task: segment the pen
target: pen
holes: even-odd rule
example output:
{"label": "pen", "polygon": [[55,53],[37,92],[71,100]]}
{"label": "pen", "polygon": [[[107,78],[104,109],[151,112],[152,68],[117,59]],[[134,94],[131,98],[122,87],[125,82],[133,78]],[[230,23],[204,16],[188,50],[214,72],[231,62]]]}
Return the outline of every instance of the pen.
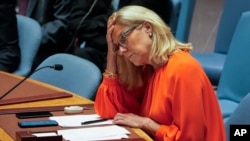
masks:
{"label": "pen", "polygon": [[105,121],[108,119],[97,119],[99,120],[94,120],[82,122],[81,125],[91,124]]}

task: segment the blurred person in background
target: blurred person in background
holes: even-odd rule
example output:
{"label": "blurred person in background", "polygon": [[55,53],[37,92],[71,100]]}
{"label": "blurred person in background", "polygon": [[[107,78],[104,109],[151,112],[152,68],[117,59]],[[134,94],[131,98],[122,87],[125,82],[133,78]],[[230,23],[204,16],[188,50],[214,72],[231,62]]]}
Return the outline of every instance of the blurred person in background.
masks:
{"label": "blurred person in background", "polygon": [[32,18],[38,21],[42,26],[42,30],[43,36],[41,44],[35,59],[33,68],[37,67],[42,61],[51,55],[58,53],[69,53],[87,59],[91,61],[95,64],[101,69],[105,66],[106,58],[106,52],[107,48],[105,34],[106,36],[106,26],[107,20],[112,11],[110,3],[111,3],[111,0],[19,0],[19,14],[21,14]]}
{"label": "blurred person in background", "polygon": [[75,11],[72,15],[72,22],[73,26],[76,30],[74,34],[74,42],[70,43],[72,44],[68,50],[69,51],[73,53],[75,55],[86,59],[91,61],[92,62],[103,72],[106,66],[106,62],[107,44],[106,40],[107,22],[108,18],[112,13],[111,0],[74,0],[75,6],[75,8],[74,6]]}
{"label": "blurred person in background", "polygon": [[16,5],[16,0],[0,0],[0,71],[12,72],[14,71],[18,68],[20,61],[20,55],[21,57],[18,41],[18,35],[17,22],[15,9]]}
{"label": "blurred person in background", "polygon": [[36,55],[33,68],[37,67],[41,62],[49,56],[54,54],[57,53],[64,52],[66,48],[69,44],[72,39],[73,31],[73,30],[70,25],[71,16],[73,4],[72,5],[72,0],[18,0],[18,4],[19,14],[27,16],[39,22],[42,27],[42,40],[37,55]]}

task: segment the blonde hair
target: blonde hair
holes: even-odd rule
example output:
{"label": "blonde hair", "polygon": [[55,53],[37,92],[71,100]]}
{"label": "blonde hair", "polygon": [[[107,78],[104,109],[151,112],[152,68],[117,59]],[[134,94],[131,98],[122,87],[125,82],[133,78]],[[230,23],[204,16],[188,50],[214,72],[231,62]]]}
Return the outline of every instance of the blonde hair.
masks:
{"label": "blonde hair", "polygon": [[[171,55],[176,51],[178,50],[182,50],[191,51],[192,47],[190,43],[182,43],[175,39],[175,38],[171,32],[171,30],[157,14],[153,11],[144,7],[140,6],[126,6],[115,12],[113,13],[110,18],[111,18],[115,17],[116,21],[115,20],[115,24],[127,25],[128,26],[135,25],[139,25],[145,22],[145,21],[151,24],[152,26],[152,35],[153,33],[152,40],[152,45],[149,60],[151,60],[155,63],[160,65],[164,65],[168,60]],[[128,88],[132,88],[134,87],[141,86],[142,84],[142,79],[141,72],[143,67],[140,67],[136,66],[125,58],[121,56],[118,56],[118,60],[117,62],[120,79],[121,82],[128,85]]]}

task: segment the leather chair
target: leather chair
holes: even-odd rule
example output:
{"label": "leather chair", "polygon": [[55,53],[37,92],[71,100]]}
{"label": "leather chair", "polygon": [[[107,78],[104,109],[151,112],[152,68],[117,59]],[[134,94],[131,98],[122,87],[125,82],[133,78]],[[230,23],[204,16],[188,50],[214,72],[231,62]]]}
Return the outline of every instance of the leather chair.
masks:
{"label": "leather chair", "polygon": [[214,86],[217,86],[220,78],[225,60],[227,56],[228,51],[232,38],[235,28],[240,17],[243,12],[250,10],[250,1],[248,0],[224,0],[224,5],[220,19],[220,23],[219,23],[214,49],[214,51],[209,53],[205,52],[193,52],[192,55],[200,62],[209,78],[211,82]]}
{"label": "leather chair", "polygon": [[218,86],[217,93],[217,95],[223,116],[224,120],[225,119],[231,115],[242,99],[250,90],[249,83],[250,85],[250,63],[249,59],[250,45],[250,11],[243,13],[239,20],[232,38],[230,46],[227,55]]}
{"label": "leather chair", "polygon": [[189,33],[193,15],[194,8],[195,6],[196,0],[171,0],[172,6],[172,7],[169,26],[171,27],[172,32],[178,40],[184,42],[188,42]]}
{"label": "leather chair", "polygon": [[69,54],[63,53],[59,53],[51,56],[47,58],[38,66],[36,70],[43,67],[48,66],[52,66],[55,64],[59,64],[63,65],[63,69],[61,71],[57,71],[52,69],[47,68],[41,69],[37,71],[30,76],[31,79],[37,80],[48,84],[53,85],[58,87],[69,91],[89,99],[94,100],[95,96],[95,93],[99,85],[102,78],[102,74],[97,66],[91,62],[85,59]]}
{"label": "leather chair", "polygon": [[23,76],[27,76],[31,71],[34,58],[37,52],[40,45],[41,40],[42,36],[42,31],[41,27],[38,22],[28,17],[27,17],[20,15],[15,16],[17,17],[18,34],[19,38],[19,46],[21,50],[21,60],[17,70],[16,70],[12,73]]}

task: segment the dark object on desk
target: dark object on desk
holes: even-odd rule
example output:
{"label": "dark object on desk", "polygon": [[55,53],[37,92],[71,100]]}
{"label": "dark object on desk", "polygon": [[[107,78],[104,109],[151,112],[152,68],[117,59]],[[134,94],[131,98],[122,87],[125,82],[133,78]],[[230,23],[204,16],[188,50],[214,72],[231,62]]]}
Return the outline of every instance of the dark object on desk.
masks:
{"label": "dark object on desk", "polygon": [[18,123],[19,127],[24,128],[41,127],[54,126],[58,126],[58,123],[56,121],[52,120],[39,120],[37,121],[19,121]]}
{"label": "dark object on desk", "polygon": [[30,131],[20,131],[16,132],[16,141],[63,141],[63,139],[61,135],[55,136],[48,136],[38,137],[31,134],[34,134]]}
{"label": "dark object on desk", "polygon": [[94,120],[82,122],[81,125],[84,125],[96,123],[106,121],[108,119],[97,119],[99,120]]}
{"label": "dark object on desk", "polygon": [[26,112],[16,113],[16,117],[20,119],[31,118],[47,117],[49,117],[53,115],[48,111],[38,111],[36,112]]}

